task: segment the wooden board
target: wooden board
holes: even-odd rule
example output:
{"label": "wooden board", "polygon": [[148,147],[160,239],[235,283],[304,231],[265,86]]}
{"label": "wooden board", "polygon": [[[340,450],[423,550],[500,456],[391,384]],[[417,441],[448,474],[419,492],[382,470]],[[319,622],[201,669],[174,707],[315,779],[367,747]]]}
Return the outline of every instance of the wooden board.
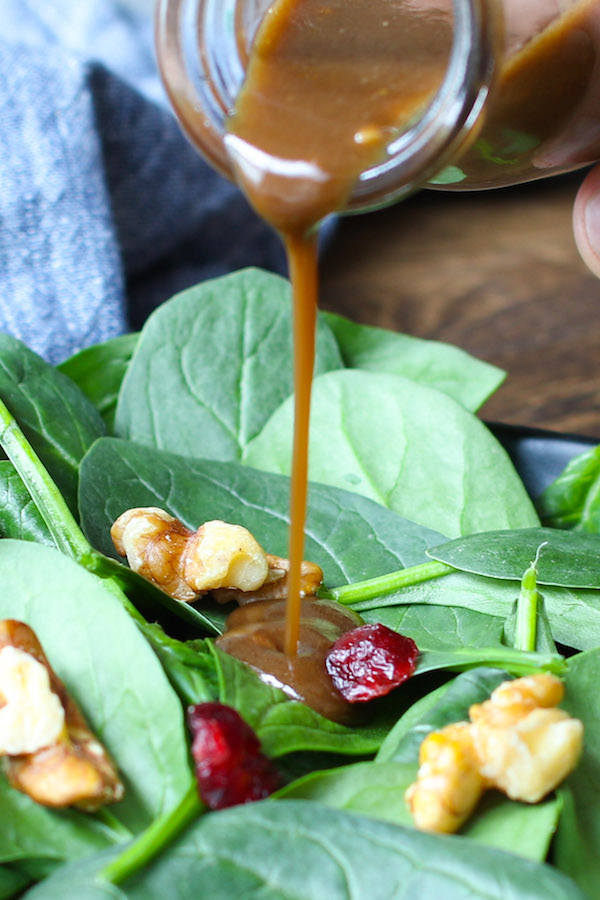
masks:
{"label": "wooden board", "polygon": [[342,219],[322,266],[322,306],[365,323],[379,325],[423,337],[448,341],[508,370],[507,381],[480,412],[487,419],[600,437],[600,281],[590,274],[579,257],[571,231],[572,203],[582,176],[578,174],[500,191],[456,194],[425,191],[403,203],[378,212]]}

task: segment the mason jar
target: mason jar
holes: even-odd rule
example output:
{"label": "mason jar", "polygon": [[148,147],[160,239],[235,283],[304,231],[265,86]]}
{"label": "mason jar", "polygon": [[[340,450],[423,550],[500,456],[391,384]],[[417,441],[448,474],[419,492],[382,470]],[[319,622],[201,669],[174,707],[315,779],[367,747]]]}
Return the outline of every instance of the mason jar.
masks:
{"label": "mason jar", "polygon": [[[417,115],[391,129],[376,158],[360,169],[336,211],[364,210],[388,203],[420,187],[454,190],[490,189],[563,173],[600,159],[600,0],[405,0],[406,13],[414,18],[416,39],[428,47],[434,39],[440,73]],[[225,176],[239,180],[226,135],[243,86],[255,37],[263,19],[274,4],[268,0],[158,0],[156,35],[158,58],[164,84],[182,126],[199,151]],[[376,28],[385,23],[386,5],[398,9],[398,0],[377,0],[367,24],[376,47]],[[402,92],[402,84],[387,82],[385,90]]]}

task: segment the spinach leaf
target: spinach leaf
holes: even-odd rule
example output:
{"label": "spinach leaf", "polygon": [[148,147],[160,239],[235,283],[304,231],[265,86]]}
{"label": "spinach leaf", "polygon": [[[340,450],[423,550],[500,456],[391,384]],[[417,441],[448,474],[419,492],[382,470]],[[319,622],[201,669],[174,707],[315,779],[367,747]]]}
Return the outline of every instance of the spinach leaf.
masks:
{"label": "spinach leaf", "polygon": [[279,800],[244,805],[202,817],[184,833],[174,845],[147,868],[119,888],[110,891],[93,878],[101,860],[96,858],[66,867],[27,893],[28,900],[97,900],[125,896],[131,900],[162,900],[166,895],[174,900],[192,897],[196,891],[213,900],[236,897],[276,900],[356,900],[367,897],[376,900],[393,897],[442,897],[446,900],[583,900],[583,896],[571,880],[548,866],[480,845],[475,853],[471,842],[455,836],[434,836],[326,807],[318,803],[295,800]]}
{"label": "spinach leaf", "polygon": [[97,876],[97,872],[100,868],[102,863],[111,859],[115,851],[98,854],[81,861],[63,866],[50,876],[38,884],[31,887],[23,896],[29,900],[36,898],[47,900],[109,900],[128,900],[130,894],[123,891],[115,885],[107,881],[101,881]]}
{"label": "spinach leaf", "polygon": [[491,791],[485,794],[474,815],[460,832],[476,842],[508,851],[520,856],[541,861],[546,860],[562,810],[562,798],[554,794],[544,800],[532,805],[511,800],[496,791]]}
{"label": "spinach leaf", "polygon": [[[360,813],[410,828],[414,824],[404,798],[407,789],[416,779],[417,763],[374,762],[356,764],[333,770],[316,772],[303,778],[280,790],[276,796],[281,798],[311,800],[333,808]],[[484,796],[477,810],[461,830],[461,835],[484,845],[495,847],[531,859],[543,861],[556,828],[560,804],[556,797],[534,805],[514,802],[496,792]]]}
{"label": "spinach leaf", "polygon": [[563,587],[600,589],[600,568],[598,564],[600,553],[600,535],[559,531],[547,528],[532,528],[507,531],[488,531],[455,540],[428,550],[428,555],[457,569],[494,578],[519,580],[540,549],[536,567],[538,583]]}
{"label": "spinach leaf", "polygon": [[183,642],[167,635],[157,623],[146,623],[139,626],[158,657],[172,685],[186,706],[197,703],[219,700],[219,678],[214,656],[207,641],[203,639]]}
{"label": "spinach leaf", "polygon": [[573,878],[590,898],[597,898],[600,881],[600,709],[596,700],[600,681],[600,650],[595,650],[572,657],[566,679],[566,696],[562,705],[569,713],[582,721],[584,726],[584,741],[583,754],[578,766],[566,781],[564,793],[565,807],[559,825],[555,845],[555,864]]}
{"label": "spinach leaf", "polygon": [[[399,591],[377,598],[351,604],[354,609],[366,617],[368,609],[369,620],[388,622],[392,609],[416,604],[466,608],[493,616],[505,618],[510,615],[519,592],[519,582],[484,577],[457,571],[438,578],[406,587]],[[600,645],[600,591],[584,590],[544,586],[542,593],[546,612],[552,627],[552,635],[555,641],[569,647],[586,650]]]}
{"label": "spinach leaf", "polygon": [[588,532],[600,533],[600,445],[576,456],[569,462],[559,477],[545,489],[536,502],[540,516],[544,524],[556,528],[568,529],[572,528]]}
{"label": "spinach leaf", "polygon": [[[421,743],[430,732],[455,722],[468,720],[470,705],[487,700],[493,690],[510,677],[504,670],[481,667],[462,673],[453,680],[415,703],[400,719],[388,735],[377,756],[377,764],[393,763],[416,770]],[[485,796],[475,815],[461,831],[476,840],[536,859],[545,859],[562,804],[555,796],[535,806],[513,802],[495,793]]]}
{"label": "spinach leaf", "polygon": [[0,617],[25,620],[36,632],[54,668],[84,712],[93,729],[112,754],[125,781],[126,797],[114,810],[116,815],[132,832],[143,828],[160,813],[174,805],[187,788],[191,778],[182,709],[155,656],[129,615],[111,592],[97,579],[71,560],[51,548],[12,540],[1,540],[0,545]]}
{"label": "spinach leaf", "polygon": [[[249,269],[195,286],[181,293],[155,311],[145,325],[122,386],[116,414],[116,432],[124,437],[187,456],[228,460],[241,458],[246,446],[261,429],[271,414],[292,392],[292,329],[290,288],[287,281],[270,273]],[[342,365],[336,341],[327,325],[321,322],[317,337],[316,372],[322,372]]]}
{"label": "spinach leaf", "polygon": [[58,486],[72,512],[76,512],[76,498],[79,462],[92,442],[104,433],[104,425],[97,411],[73,382],[15,339],[7,335],[0,335],[0,395]]}
{"label": "spinach leaf", "polygon": [[527,675],[545,671],[560,675],[564,675],[566,663],[563,657],[555,653],[541,653],[525,651],[507,647],[459,648],[452,650],[426,650],[420,654],[415,673],[420,674],[446,669],[458,672],[481,666],[500,667],[515,675]]}
{"label": "spinach leaf", "polygon": [[[399,376],[350,370],[326,373],[314,380],[311,412],[310,479],[360,493],[427,527],[452,536],[493,528],[517,528],[539,524],[532,504],[505,451],[481,421],[448,396]],[[245,463],[269,471],[289,474],[291,462],[293,405],[288,399],[274,414],[244,454]]]}
{"label": "spinach leaf", "polygon": [[0,867],[0,900],[5,900],[21,893],[24,888],[29,884],[30,880],[24,873],[20,872],[16,869],[2,864]]}
{"label": "spinach leaf", "polygon": [[54,546],[54,542],[44,522],[31,497],[11,462],[4,460],[0,460],[0,536],[4,538],[16,538]]}
{"label": "spinach leaf", "polygon": [[362,727],[346,727],[326,719],[304,704],[290,699],[283,691],[265,684],[251,668],[210,644],[214,656],[219,683],[219,700],[236,708],[254,729],[260,738],[264,752],[273,757],[297,751],[317,751],[334,752],[345,755],[368,755],[377,751],[389,729],[390,721],[395,721],[398,716],[398,706],[402,712],[402,692],[397,692],[390,705],[383,704],[372,722]]}
{"label": "spinach leaf", "polygon": [[475,358],[458,348],[441,342],[420,339],[381,328],[358,324],[337,314],[322,313],[336,338],[346,367],[404,376],[423,385],[435,388],[452,397],[470,411],[476,411],[502,383],[506,374],[496,367]]}
{"label": "spinach leaf", "polygon": [[9,786],[8,782],[0,775],[0,804],[2,811],[0,830],[0,862],[11,862],[32,858],[39,858],[61,862],[78,859],[119,842],[121,838],[94,816],[73,810],[52,810],[34,802],[29,797]]}
{"label": "spinach leaf", "polygon": [[377,756],[378,762],[391,762],[416,764],[421,743],[430,732],[442,728],[451,723],[468,720],[468,712],[471,705],[488,699],[494,689],[511,677],[507,672],[496,668],[480,667],[463,673],[446,685],[433,696],[427,695],[410,708],[389,733]]}
{"label": "spinach leaf", "polygon": [[460,647],[492,647],[503,643],[504,622],[502,618],[464,608],[424,605],[417,605],[386,607],[373,610],[367,610],[360,614],[368,622],[380,622],[395,631],[412,638],[421,650],[450,650]]}
{"label": "spinach leaf", "polygon": [[194,633],[222,634],[225,615],[221,610],[202,609],[198,606],[176,600],[152,582],[121,563],[109,557],[92,552],[85,565],[88,570],[102,578],[111,578],[126,596],[134,598],[136,610],[150,621],[160,619],[165,626],[180,627],[182,622],[194,629]]}
{"label": "spinach leaf", "polygon": [[[238,464],[189,459],[117,439],[106,438],[97,441],[81,464],[80,504],[83,527],[92,545],[107,555],[114,554],[109,533],[113,521],[127,508],[139,506],[161,506],[193,528],[208,520],[217,518],[247,526],[269,553],[287,556],[289,487],[288,478],[249,469]],[[305,556],[321,566],[329,584],[359,580],[424,561],[426,547],[439,541],[439,535],[402,518],[362,497],[322,485],[311,485]]]}
{"label": "spinach leaf", "polygon": [[130,360],[139,339],[139,334],[133,333],[120,336],[99,344],[86,348],[63,362],[57,367],[61,372],[75,382],[99,412],[109,432],[113,432],[118,393]]}

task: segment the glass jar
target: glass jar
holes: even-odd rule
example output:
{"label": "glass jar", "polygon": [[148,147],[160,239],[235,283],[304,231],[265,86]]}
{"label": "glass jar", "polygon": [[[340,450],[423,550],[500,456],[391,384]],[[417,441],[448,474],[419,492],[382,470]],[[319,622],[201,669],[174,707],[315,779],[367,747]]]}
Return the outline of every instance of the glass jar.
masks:
{"label": "glass jar", "polygon": [[[439,30],[439,22],[451,22],[449,41],[438,49],[444,65],[438,82],[418,114],[391,133],[376,160],[362,168],[340,205],[347,211],[368,209],[393,201],[422,186],[454,190],[496,188],[571,170],[600,159],[600,0],[406,0],[405,7],[420,23],[424,40]],[[254,37],[273,0],[159,0],[157,11],[157,52],[164,83],[180,122],[194,144],[213,165],[230,179],[238,177],[228,142],[228,124],[244,81]],[[379,0],[378,9],[383,9],[387,0]],[[390,8],[399,4],[388,0]]]}

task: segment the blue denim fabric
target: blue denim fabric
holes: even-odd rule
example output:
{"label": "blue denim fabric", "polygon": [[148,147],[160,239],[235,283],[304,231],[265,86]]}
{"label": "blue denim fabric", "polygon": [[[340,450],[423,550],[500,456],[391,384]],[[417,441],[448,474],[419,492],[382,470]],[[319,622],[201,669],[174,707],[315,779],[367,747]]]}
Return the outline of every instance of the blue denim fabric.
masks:
{"label": "blue denim fabric", "polygon": [[151,51],[151,23],[146,15],[135,16],[110,0],[2,0],[0,15],[0,329],[18,337],[51,362],[57,362],[81,348],[139,326],[155,306],[189,284],[250,264],[283,271],[283,255],[278,239],[255,216],[237,190],[210,169],[182,135],[164,100]]}

